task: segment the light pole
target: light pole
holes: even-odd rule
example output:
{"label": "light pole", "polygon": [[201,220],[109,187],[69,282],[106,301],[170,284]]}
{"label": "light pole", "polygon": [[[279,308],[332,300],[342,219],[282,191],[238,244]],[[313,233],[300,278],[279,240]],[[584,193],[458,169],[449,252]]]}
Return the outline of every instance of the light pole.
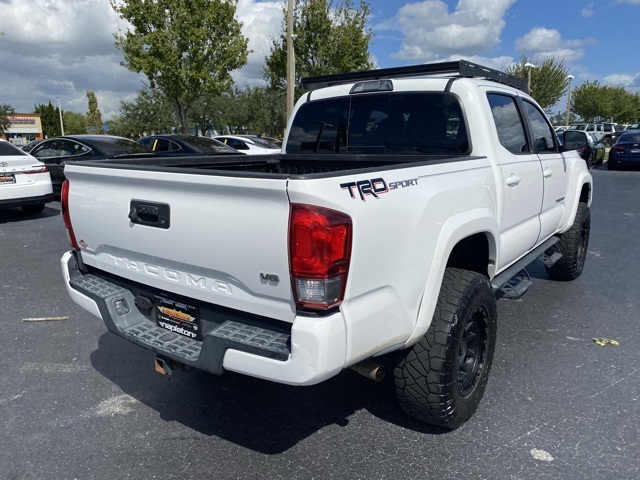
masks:
{"label": "light pole", "polygon": [[528,92],[530,96],[531,94],[531,69],[533,68],[537,68],[536,65],[533,64],[528,62],[523,66],[528,69]]}
{"label": "light pole", "polygon": [[568,94],[567,104],[566,119],[566,126],[569,126],[570,122],[571,99],[571,91],[572,81],[574,78],[574,76],[570,75],[566,77],[569,81]]}
{"label": "light pole", "polygon": [[293,41],[295,37],[293,34],[293,0],[288,0],[287,27],[287,83],[286,106],[286,115],[287,125],[291,116],[294,105],[294,93],[295,71],[295,58]]}
{"label": "light pole", "polygon": [[59,114],[61,130],[61,134],[62,136],[66,135],[64,133],[63,118],[62,111],[60,107],[60,99],[61,98],[57,97],[58,103]]}

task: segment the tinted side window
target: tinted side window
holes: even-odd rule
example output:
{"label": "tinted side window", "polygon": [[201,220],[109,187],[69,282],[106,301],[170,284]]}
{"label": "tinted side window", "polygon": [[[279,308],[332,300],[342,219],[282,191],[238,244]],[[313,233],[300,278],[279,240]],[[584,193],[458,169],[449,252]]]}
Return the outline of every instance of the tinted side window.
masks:
{"label": "tinted side window", "polygon": [[230,138],[229,139],[225,139],[225,143],[229,146],[237,150],[249,150],[250,147],[244,142],[236,139]]}
{"label": "tinted side window", "polygon": [[173,142],[163,138],[156,138],[155,140],[154,138],[152,145],[151,144],[152,151],[157,152],[168,152],[174,150],[172,147]]}
{"label": "tinted side window", "polygon": [[534,105],[528,101],[524,101],[524,107],[530,123],[535,147],[537,152],[553,152],[557,151],[554,139],[555,139],[555,133],[547,121],[545,115]]}
{"label": "tinted side window", "polygon": [[501,145],[509,151],[513,153],[519,153],[530,152],[524,125],[514,97],[498,94],[488,94],[488,98],[499,139]]}

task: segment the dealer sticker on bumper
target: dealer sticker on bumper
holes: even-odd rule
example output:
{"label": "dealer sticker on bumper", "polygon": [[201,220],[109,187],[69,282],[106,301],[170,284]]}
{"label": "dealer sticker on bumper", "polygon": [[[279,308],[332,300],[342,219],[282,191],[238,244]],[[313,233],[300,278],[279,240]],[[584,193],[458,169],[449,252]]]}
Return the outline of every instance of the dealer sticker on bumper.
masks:
{"label": "dealer sticker on bumper", "polygon": [[160,327],[195,340],[202,340],[202,335],[199,314],[197,307],[158,295],[154,295],[155,307],[157,323]]}

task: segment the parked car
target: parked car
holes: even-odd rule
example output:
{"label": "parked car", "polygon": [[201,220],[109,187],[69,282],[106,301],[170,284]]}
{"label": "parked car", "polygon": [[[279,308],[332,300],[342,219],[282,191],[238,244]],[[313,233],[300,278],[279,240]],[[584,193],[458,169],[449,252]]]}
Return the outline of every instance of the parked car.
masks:
{"label": "parked car", "polygon": [[612,136],[615,130],[617,123],[607,122],[602,123],[588,123],[572,124],[569,128],[569,130],[584,130],[593,134],[596,140],[603,143],[603,145],[609,147],[612,143]]}
{"label": "parked car", "polygon": [[276,154],[281,152],[282,145],[281,141],[273,138],[254,135],[221,135],[213,137],[213,138],[220,141],[233,148],[239,151],[250,154]]}
{"label": "parked car", "polygon": [[23,145],[20,147],[23,151],[28,152],[29,152],[43,141],[44,140],[34,140],[29,142],[28,142]]}
{"label": "parked car", "polygon": [[54,195],[60,196],[62,183],[65,178],[63,173],[66,162],[71,161],[117,158],[143,154],[149,156],[148,149],[132,140],[122,137],[107,135],[68,135],[68,136],[52,138],[42,142],[31,151],[32,155],[48,166],[51,177]]}
{"label": "parked car", "polygon": [[53,200],[52,185],[47,166],[19,148],[0,138],[0,208],[6,208],[21,207],[26,213],[38,213],[44,209],[45,204]]}
{"label": "parked car", "polygon": [[621,134],[615,145],[613,145],[609,153],[609,156],[607,164],[609,170],[616,170],[622,167],[635,167],[640,166],[640,130],[627,130]]}
{"label": "parked car", "polygon": [[566,150],[577,150],[581,158],[585,160],[589,169],[594,166],[603,164],[605,153],[605,146],[595,138],[593,134],[584,130],[579,130],[571,129],[563,132],[561,142],[564,146]]}
{"label": "parked car", "polygon": [[188,135],[176,134],[168,134],[166,135],[155,135],[144,137],[138,140],[138,143],[160,156],[208,155],[237,155],[242,153],[217,140],[207,137],[197,137]]}
{"label": "parked car", "polygon": [[615,144],[617,140],[620,136],[630,125],[616,125],[615,130],[612,134],[611,139],[611,145]]}

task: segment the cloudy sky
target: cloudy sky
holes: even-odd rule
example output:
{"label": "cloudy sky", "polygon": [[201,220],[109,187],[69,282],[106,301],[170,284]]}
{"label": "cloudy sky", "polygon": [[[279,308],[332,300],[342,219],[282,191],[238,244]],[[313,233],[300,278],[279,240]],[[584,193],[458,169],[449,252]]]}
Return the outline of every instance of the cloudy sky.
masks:
{"label": "cloudy sky", "polygon": [[[368,0],[373,12],[368,24],[376,34],[371,52],[380,68],[463,58],[500,69],[519,59],[522,55],[542,59],[552,56],[563,60],[575,77],[574,87],[587,80],[626,87],[635,92],[640,89],[640,71],[638,29],[640,25],[640,0],[434,0],[407,2],[400,0]],[[120,101],[133,99],[137,91],[144,87],[144,79],[120,66],[122,55],[115,47],[113,33],[119,28],[127,28],[111,9],[108,0],[0,0],[0,103],[10,104],[19,114],[32,112],[36,104],[60,101],[62,109],[83,113],[87,111],[86,89],[95,91],[104,120],[119,111]],[[280,34],[284,1],[238,0],[237,14],[252,51],[247,65],[233,75],[240,86],[261,84],[260,70],[269,51],[270,38]]]}

